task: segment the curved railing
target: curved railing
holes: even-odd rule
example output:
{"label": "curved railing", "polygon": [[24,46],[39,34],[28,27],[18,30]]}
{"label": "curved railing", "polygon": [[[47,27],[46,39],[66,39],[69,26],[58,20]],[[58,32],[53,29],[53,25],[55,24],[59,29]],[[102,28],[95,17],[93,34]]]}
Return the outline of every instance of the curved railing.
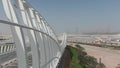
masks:
{"label": "curved railing", "polygon": [[[63,34],[61,41],[63,42],[59,43],[57,38],[54,32],[51,27],[50,27],[46,21],[39,13],[39,12],[34,9],[29,3],[24,0],[2,0],[3,5],[6,15],[8,19],[8,21],[2,20],[0,20],[0,23],[8,25],[10,25],[10,26],[14,40],[15,43],[13,51],[15,49],[17,55],[16,59],[18,63],[18,68],[30,68],[28,67],[37,68],[56,68],[62,55],[64,51],[64,49],[66,45],[66,34]],[[1,48],[1,51],[8,52],[10,52],[11,49],[13,45],[12,44],[10,48],[10,46],[8,46],[5,48]],[[29,56],[31,56],[32,57],[31,62],[29,62]],[[0,52],[2,53],[4,52]],[[27,40],[29,41],[26,41]]]}

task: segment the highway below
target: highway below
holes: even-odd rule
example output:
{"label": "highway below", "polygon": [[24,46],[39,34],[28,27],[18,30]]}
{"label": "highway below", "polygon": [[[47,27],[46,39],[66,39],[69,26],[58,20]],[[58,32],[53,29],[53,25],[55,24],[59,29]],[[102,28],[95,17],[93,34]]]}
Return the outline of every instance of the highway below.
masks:
{"label": "highway below", "polygon": [[101,58],[101,62],[105,64],[106,68],[115,68],[119,65],[117,64],[120,64],[120,50],[113,50],[105,48],[96,47],[94,46],[84,45],[80,44],[84,49],[85,47],[85,51],[89,54],[87,55],[94,56],[96,58],[97,58],[98,63],[100,58]]}
{"label": "highway below", "polygon": [[3,65],[4,64],[10,60],[11,60],[15,58],[16,58],[16,52],[15,51],[13,52],[2,55],[0,55],[0,65]]}

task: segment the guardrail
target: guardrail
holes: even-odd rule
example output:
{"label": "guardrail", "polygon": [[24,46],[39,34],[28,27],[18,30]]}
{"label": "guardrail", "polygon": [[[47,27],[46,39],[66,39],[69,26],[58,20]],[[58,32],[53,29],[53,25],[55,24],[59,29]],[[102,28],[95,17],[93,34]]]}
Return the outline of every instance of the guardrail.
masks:
{"label": "guardrail", "polygon": [[[37,68],[56,68],[62,55],[64,51],[64,49],[66,45],[66,34],[63,34],[62,38],[62,42],[60,43],[59,43],[57,38],[54,32],[47,22],[46,21],[41,15],[41,14],[32,7],[27,1],[23,0],[2,0],[3,6],[7,17],[9,21],[0,20],[0,23],[8,25],[10,25],[10,26],[14,40],[15,44],[18,64],[18,68],[30,68],[28,67]],[[32,60],[32,65],[33,66],[29,65],[28,59],[29,55],[28,56],[29,51],[31,52]],[[27,50],[28,47],[31,50]],[[16,2],[13,2],[14,1]]]}

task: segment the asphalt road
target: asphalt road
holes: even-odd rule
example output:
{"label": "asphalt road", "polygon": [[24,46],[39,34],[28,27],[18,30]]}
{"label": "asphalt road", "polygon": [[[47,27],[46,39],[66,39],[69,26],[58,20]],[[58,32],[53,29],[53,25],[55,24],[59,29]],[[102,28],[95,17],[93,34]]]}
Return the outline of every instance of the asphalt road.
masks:
{"label": "asphalt road", "polygon": [[101,62],[105,64],[106,68],[116,68],[119,63],[120,65],[120,50],[113,50],[105,48],[95,47],[96,46],[82,45],[81,43],[81,46],[85,48],[85,51],[89,54],[87,55],[93,56],[98,59],[97,60],[99,63],[99,58],[101,58]]}
{"label": "asphalt road", "polygon": [[8,61],[9,60],[16,58],[16,52],[15,51],[7,54],[1,55],[0,56],[0,65]]}

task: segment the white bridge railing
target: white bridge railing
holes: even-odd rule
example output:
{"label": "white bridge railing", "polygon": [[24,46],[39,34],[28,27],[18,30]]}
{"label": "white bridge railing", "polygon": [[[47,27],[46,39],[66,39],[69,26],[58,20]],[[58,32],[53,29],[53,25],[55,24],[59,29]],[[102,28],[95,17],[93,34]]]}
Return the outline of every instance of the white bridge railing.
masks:
{"label": "white bridge railing", "polygon": [[[64,35],[60,38],[62,38],[61,43],[59,43],[57,38],[54,32],[47,22],[39,13],[39,12],[34,9],[27,1],[23,0],[2,0],[3,7],[6,15],[8,19],[8,21],[0,20],[0,23],[8,25],[10,25],[10,26],[14,40],[15,44],[15,46],[3,46],[7,48],[5,49],[4,47],[4,51],[1,47],[1,51],[2,51],[6,52],[12,49],[9,48],[15,47],[13,48],[16,50],[17,58],[16,56],[18,63],[18,68],[31,68],[29,67],[36,68],[56,68],[62,55],[64,51],[64,49],[66,45],[66,34],[62,34]],[[31,66],[29,63],[30,63],[28,58],[29,58],[30,55],[32,58]],[[0,52],[2,53],[4,52]]]}

